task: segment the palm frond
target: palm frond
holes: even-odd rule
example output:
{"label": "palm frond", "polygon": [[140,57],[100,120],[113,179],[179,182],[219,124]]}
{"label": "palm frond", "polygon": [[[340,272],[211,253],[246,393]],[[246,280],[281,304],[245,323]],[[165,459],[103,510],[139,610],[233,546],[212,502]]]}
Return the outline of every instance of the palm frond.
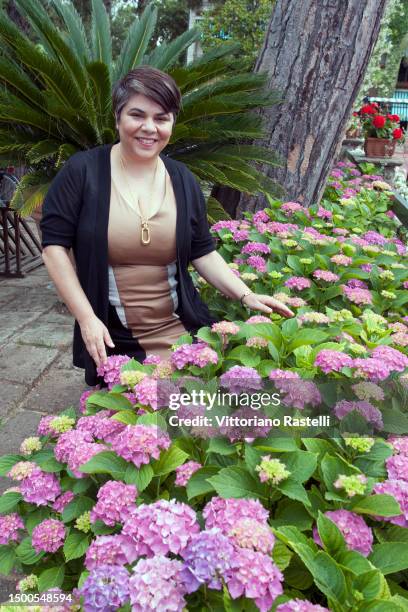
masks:
{"label": "palm frond", "polygon": [[[105,63],[101,62],[94,62],[86,66],[90,79],[90,84],[95,107],[95,117],[100,133],[106,130],[105,133],[109,138],[109,129],[114,131],[115,127],[115,123],[112,110],[111,91],[112,86],[110,72]],[[110,142],[110,139],[107,140],[103,137],[101,137],[102,142]]]}
{"label": "palm frond", "polygon": [[143,12],[140,18],[135,19],[130,28],[128,34],[114,68],[114,81],[118,80],[135,67],[141,64],[156,25],[157,17],[157,7],[150,3]]}
{"label": "palm frond", "polygon": [[87,148],[96,144],[102,144],[100,133],[95,125],[89,122],[89,118],[85,116],[81,113],[65,106],[61,104],[57,97],[50,92],[47,97],[46,106],[47,113],[57,121],[61,131],[65,136],[82,145],[82,147]]}
{"label": "palm frond", "polygon": [[48,15],[43,9],[38,0],[15,0],[20,9],[33,26],[40,32],[43,39],[47,41],[49,47],[53,52],[58,62],[63,65],[71,75],[72,80],[76,83],[79,93],[84,91],[86,87],[86,74],[83,66],[75,54],[55,27],[50,21]]}
{"label": "palm frond", "polygon": [[196,121],[202,118],[224,115],[230,115],[234,113],[241,113],[245,110],[273,105],[270,92],[260,92],[256,95],[252,92],[232,92],[230,93],[223,93],[198,102],[193,104],[188,101],[183,105],[183,109],[181,115],[181,120],[185,123]]}
{"label": "palm frond", "polygon": [[230,215],[226,212],[221,203],[213,196],[209,196],[207,200],[207,216],[208,220],[211,225],[221,220],[226,220],[231,219]]}
{"label": "palm frond", "polygon": [[102,0],[92,0],[92,57],[94,61],[104,62],[111,71],[112,65],[112,48],[110,24],[109,17]]}
{"label": "palm frond", "polygon": [[78,147],[69,143],[65,143],[60,146],[58,152],[57,158],[55,164],[55,168],[58,169],[62,166],[64,162],[68,160],[73,154],[80,150]]}
{"label": "palm frond", "polygon": [[176,63],[179,57],[190,45],[199,40],[201,35],[199,29],[192,29],[185,32],[169,43],[164,43],[156,48],[147,58],[148,64],[164,71],[168,70],[170,67]]}
{"label": "palm frond", "polygon": [[15,123],[25,125],[41,131],[48,135],[52,135],[58,138],[58,133],[51,119],[44,113],[37,111],[15,96],[9,93],[6,101],[3,95],[0,94],[0,124],[6,124]]}
{"label": "palm frond", "polygon": [[18,212],[22,216],[29,216],[43,201],[50,184],[49,179],[42,171],[31,170],[22,177],[16,189],[10,202],[10,207]]}
{"label": "palm frond", "polygon": [[51,0],[52,4],[58,15],[65,25],[67,32],[67,41],[71,48],[82,62],[89,61],[91,56],[88,41],[82,19],[72,2],[68,0],[61,2],[61,0]]}
{"label": "palm frond", "polygon": [[264,131],[262,127],[262,119],[257,115],[252,115],[239,113],[234,116],[221,116],[212,118],[208,120],[204,118],[191,125],[186,126],[182,123],[179,124],[180,132],[186,134],[186,142],[195,143],[198,141],[214,144],[222,144],[233,141],[241,141],[245,139],[261,139],[264,135]]}
{"label": "palm frond", "polygon": [[58,154],[59,146],[60,146],[57,141],[48,139],[49,140],[43,140],[37,143],[31,147],[27,153],[27,159],[30,164],[35,164],[47,159],[54,157]]}
{"label": "palm frond", "polygon": [[13,61],[2,56],[0,56],[0,82],[8,87],[15,93],[23,97],[26,101],[31,103],[40,108],[43,108],[44,104],[44,99],[42,94],[25,72]]}

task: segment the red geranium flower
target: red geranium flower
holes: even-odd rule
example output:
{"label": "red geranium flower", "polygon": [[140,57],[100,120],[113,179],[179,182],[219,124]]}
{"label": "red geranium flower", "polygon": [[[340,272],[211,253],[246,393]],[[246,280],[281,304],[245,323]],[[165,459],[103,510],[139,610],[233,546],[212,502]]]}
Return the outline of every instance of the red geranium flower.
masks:
{"label": "red geranium flower", "polygon": [[360,109],[360,113],[363,114],[373,115],[377,113],[377,109],[371,104],[369,104],[362,106],[362,108]]}
{"label": "red geranium flower", "polygon": [[396,114],[392,114],[388,115],[388,117],[391,121],[396,122],[400,122],[400,117]]}
{"label": "red geranium flower", "polygon": [[379,129],[383,128],[386,122],[386,117],[381,115],[378,115],[373,118],[373,124],[375,128]]}
{"label": "red geranium flower", "polygon": [[393,139],[396,140],[401,139],[403,135],[403,131],[401,128],[397,128],[393,130]]}

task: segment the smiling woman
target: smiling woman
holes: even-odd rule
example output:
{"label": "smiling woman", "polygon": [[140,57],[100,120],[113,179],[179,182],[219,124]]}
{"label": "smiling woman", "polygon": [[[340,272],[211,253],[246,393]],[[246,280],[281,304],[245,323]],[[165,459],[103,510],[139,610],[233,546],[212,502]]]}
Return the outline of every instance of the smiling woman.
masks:
{"label": "smiling woman", "polygon": [[[114,86],[113,105],[119,142],[75,154],[58,174],[47,194],[41,226],[43,238],[43,259],[57,288],[76,320],[74,339],[74,365],[85,368],[87,384],[93,385],[98,382],[96,367],[105,362],[108,354],[126,354],[142,362],[149,353],[166,358],[173,344],[187,331],[192,332],[214,321],[195,289],[188,271],[189,262],[218,290],[252,308],[266,312],[276,310],[285,316],[293,315],[287,307],[268,296],[253,294],[216,251],[208,226],[204,197],[197,181],[185,165],[161,154],[170,139],[181,101],[181,94],[175,82],[169,75],[148,66],[141,66],[131,71]],[[68,259],[68,250],[72,247],[75,255],[76,272]]]}

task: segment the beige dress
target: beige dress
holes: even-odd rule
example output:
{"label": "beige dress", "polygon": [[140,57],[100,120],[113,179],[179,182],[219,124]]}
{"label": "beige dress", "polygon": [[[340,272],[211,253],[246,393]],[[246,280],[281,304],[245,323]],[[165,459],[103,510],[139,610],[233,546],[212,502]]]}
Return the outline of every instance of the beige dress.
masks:
{"label": "beige dress", "polygon": [[128,200],[128,194],[124,186],[120,166],[112,162],[111,198],[108,231],[109,277],[109,301],[110,305],[109,328],[115,347],[114,353],[127,354],[140,360],[148,354],[154,354],[164,358],[169,356],[169,349],[186,330],[175,311],[178,305],[176,272],[176,203],[170,177],[166,174],[166,195],[159,209],[148,222],[150,230],[150,244],[144,246],[141,242],[141,218]]}

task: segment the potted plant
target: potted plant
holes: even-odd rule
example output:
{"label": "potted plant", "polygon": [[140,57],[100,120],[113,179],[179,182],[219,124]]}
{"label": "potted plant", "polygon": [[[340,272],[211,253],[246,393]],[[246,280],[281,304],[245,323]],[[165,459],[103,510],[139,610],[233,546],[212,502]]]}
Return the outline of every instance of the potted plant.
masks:
{"label": "potted plant", "polygon": [[354,111],[351,116],[346,129],[346,138],[351,139],[360,138],[361,134],[361,124],[360,117],[358,112]]}
{"label": "potted plant", "polygon": [[361,121],[363,133],[365,138],[364,149],[367,157],[392,157],[394,153],[397,141],[403,141],[404,137],[404,133],[400,126],[400,118],[397,114],[382,113],[378,103],[373,103],[365,104],[358,112]]}

